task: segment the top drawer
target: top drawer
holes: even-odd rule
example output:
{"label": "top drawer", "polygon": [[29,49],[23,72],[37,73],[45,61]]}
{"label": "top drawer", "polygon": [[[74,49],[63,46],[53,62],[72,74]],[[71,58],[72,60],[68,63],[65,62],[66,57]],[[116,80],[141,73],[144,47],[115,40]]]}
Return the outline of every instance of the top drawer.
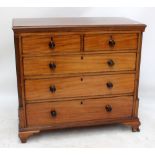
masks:
{"label": "top drawer", "polygon": [[80,51],[80,35],[53,35],[55,36],[49,35],[33,35],[35,36],[29,35],[31,36],[23,36],[22,41],[22,45],[23,53],[26,54],[45,54],[55,52],[72,52],[72,51],[76,52]]}
{"label": "top drawer", "polygon": [[114,50],[122,50],[133,49],[137,49],[138,35],[136,34],[86,34],[84,38],[84,50],[87,51],[97,51]]}

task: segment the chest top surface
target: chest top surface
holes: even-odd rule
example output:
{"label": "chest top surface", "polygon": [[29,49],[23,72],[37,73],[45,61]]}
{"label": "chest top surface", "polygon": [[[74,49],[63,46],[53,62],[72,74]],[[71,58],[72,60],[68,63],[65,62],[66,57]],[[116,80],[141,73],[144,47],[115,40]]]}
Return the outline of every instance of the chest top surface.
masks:
{"label": "chest top surface", "polygon": [[29,30],[39,29],[37,30],[48,29],[53,29],[58,28],[56,29],[63,28],[100,28],[105,29],[109,28],[111,30],[123,29],[124,30],[139,30],[144,31],[146,25],[141,23],[127,18],[117,17],[77,17],[71,18],[65,17],[63,18],[21,18],[13,19],[13,23],[12,23],[14,32],[15,31]]}

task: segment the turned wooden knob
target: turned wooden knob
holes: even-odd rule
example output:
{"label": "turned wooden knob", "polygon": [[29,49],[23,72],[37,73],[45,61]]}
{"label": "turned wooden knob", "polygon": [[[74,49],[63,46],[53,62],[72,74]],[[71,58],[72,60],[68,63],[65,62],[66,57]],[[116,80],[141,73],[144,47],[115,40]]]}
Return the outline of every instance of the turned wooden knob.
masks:
{"label": "turned wooden knob", "polygon": [[111,112],[112,110],[112,106],[111,105],[107,105],[106,104],[105,109],[107,112]]}
{"label": "turned wooden knob", "polygon": [[51,68],[49,69],[55,70],[56,68],[56,64],[54,62],[50,62],[49,67]]}
{"label": "turned wooden knob", "polygon": [[112,38],[111,36],[111,39],[109,41],[109,45],[110,47],[114,47],[115,46],[115,42]]}
{"label": "turned wooden knob", "polygon": [[112,65],[113,67],[115,63],[114,62],[112,59],[109,59],[107,62],[108,66],[112,67]]}
{"label": "turned wooden knob", "polygon": [[52,112],[51,110],[51,115],[52,117],[56,117],[57,115],[57,113],[54,109]]}
{"label": "turned wooden knob", "polygon": [[106,86],[107,84],[107,88],[111,89],[113,87],[113,83],[111,82],[107,82]]}
{"label": "turned wooden knob", "polygon": [[52,50],[53,49],[55,48],[55,44],[54,41],[50,41],[52,42],[49,42],[49,46]]}
{"label": "turned wooden knob", "polygon": [[52,50],[53,49],[55,48],[55,44],[53,40],[53,38],[51,38],[51,41],[49,42],[49,46]]}
{"label": "turned wooden knob", "polygon": [[56,89],[55,85],[51,85],[50,87],[50,91],[53,93],[57,92],[56,91]]}

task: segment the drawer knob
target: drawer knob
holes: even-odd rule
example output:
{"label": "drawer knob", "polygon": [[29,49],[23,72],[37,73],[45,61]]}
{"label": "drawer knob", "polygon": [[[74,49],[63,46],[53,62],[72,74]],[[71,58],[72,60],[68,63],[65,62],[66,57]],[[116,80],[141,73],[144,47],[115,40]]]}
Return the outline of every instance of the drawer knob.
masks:
{"label": "drawer knob", "polygon": [[106,104],[105,109],[107,112],[111,112],[112,110],[112,106],[111,105],[107,105]]}
{"label": "drawer knob", "polygon": [[51,41],[49,42],[49,46],[52,50],[53,49],[55,48],[55,44],[53,40],[53,38],[51,38]]}
{"label": "drawer knob", "polygon": [[50,69],[55,70],[56,68],[56,64],[53,62],[52,61],[49,65]]}
{"label": "drawer knob", "polygon": [[107,61],[107,63],[110,67],[114,66],[115,62],[114,64],[114,61],[111,59]]}
{"label": "drawer knob", "polygon": [[52,112],[51,110],[51,115],[52,117],[56,117],[57,113],[54,109]]}
{"label": "drawer knob", "polygon": [[51,85],[50,87],[50,91],[53,93],[57,92],[56,91],[56,89],[55,85]]}
{"label": "drawer knob", "polygon": [[107,82],[107,84],[106,84],[109,89],[111,89],[113,87],[113,83],[111,82]]}
{"label": "drawer knob", "polygon": [[109,45],[110,47],[114,47],[115,46],[115,42],[112,38],[111,36],[111,39],[109,41]]}

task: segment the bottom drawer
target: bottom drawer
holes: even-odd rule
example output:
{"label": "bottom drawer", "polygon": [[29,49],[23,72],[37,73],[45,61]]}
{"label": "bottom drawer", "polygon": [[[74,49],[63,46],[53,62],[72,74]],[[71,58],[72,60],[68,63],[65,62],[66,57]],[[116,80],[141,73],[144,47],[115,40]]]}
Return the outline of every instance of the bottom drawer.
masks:
{"label": "bottom drawer", "polygon": [[107,98],[91,99],[79,100],[67,101],[51,102],[41,103],[31,104],[27,104],[27,110],[26,108],[27,116],[27,122],[29,127],[36,126],[49,126],[66,123],[86,121],[94,120],[103,120],[114,119],[131,117],[132,111],[133,101],[133,97],[129,96],[126,96],[122,97]]}

